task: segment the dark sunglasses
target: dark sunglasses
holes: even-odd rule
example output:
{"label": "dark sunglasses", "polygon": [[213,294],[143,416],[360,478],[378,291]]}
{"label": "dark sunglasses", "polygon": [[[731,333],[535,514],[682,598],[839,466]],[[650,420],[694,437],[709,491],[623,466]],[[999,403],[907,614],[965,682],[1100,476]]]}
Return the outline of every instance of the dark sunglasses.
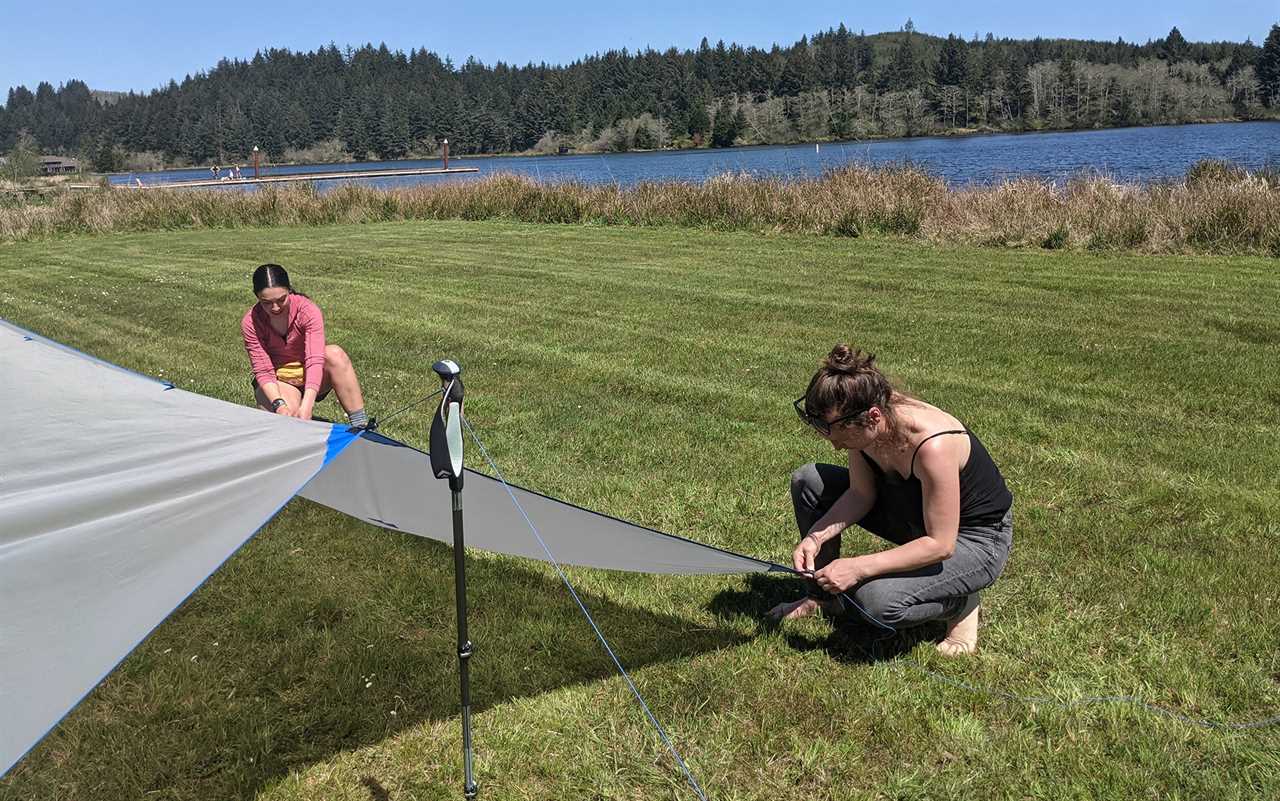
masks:
{"label": "dark sunglasses", "polygon": [[832,421],[828,421],[822,417],[808,412],[805,403],[806,398],[802,396],[793,402],[793,406],[801,420],[824,436],[830,436],[833,426],[846,424],[866,413],[866,409],[842,416]]}

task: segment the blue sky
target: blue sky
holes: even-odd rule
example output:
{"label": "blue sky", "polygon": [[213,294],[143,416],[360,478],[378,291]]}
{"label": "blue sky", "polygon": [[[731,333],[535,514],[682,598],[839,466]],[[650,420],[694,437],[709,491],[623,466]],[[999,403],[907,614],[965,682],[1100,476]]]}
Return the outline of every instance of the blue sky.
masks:
{"label": "blue sky", "polygon": [[325,0],[270,2],[231,0],[195,6],[154,0],[108,3],[29,2],[5,0],[0,5],[0,90],[22,83],[32,89],[43,79],[55,85],[77,77],[96,89],[147,90],[211,66],[221,57],[250,58],[257,49],[273,46],[308,51],[332,41],[340,45],[386,42],[393,50],[423,47],[462,62],[469,54],[487,63],[566,62],[590,53],[617,48],[694,48],[702,37],[765,47],[773,43],[790,44],[802,35],[844,23],[853,30],[898,30],[909,16],[920,31],[939,34],[1064,37],[1136,41],[1159,38],[1175,25],[1192,41],[1251,39],[1259,45],[1280,17],[1279,0],[1162,1],[1079,0],[1041,3],[1033,0],[988,0],[966,3],[936,0],[909,3],[789,2],[743,0],[691,3],[687,0],[653,0],[615,4],[603,2],[513,2],[498,0],[474,4],[392,0],[366,4]]}

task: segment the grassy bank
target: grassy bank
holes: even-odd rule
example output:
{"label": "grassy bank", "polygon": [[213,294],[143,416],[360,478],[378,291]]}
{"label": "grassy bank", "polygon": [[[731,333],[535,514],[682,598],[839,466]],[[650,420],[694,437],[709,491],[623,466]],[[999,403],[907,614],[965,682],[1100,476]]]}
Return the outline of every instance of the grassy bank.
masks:
{"label": "grassy bank", "polygon": [[[1239,720],[1275,714],[1280,702],[1275,542],[1280,533],[1279,438],[1280,305],[1273,262],[1260,258],[1134,256],[926,247],[908,241],[493,222],[411,223],[138,233],[64,238],[0,246],[0,316],[182,387],[246,404],[246,361],[236,333],[254,265],[279,260],[326,312],[329,335],[352,353],[377,414],[431,389],[430,361],[448,354],[467,369],[470,417],[510,479],[599,510],[763,557],[785,559],[795,535],[785,487],[791,468],[833,453],[802,430],[789,406],[825,349],[840,338],[868,347],[915,392],[955,413],[982,436],[1017,494],[1015,549],[1007,573],[988,593],[982,652],[971,661],[943,662],[923,643],[907,654],[954,680],[1056,700],[1127,693],[1201,717]],[[230,561],[3,781],[0,798],[455,799],[461,784],[450,564],[446,547],[380,530],[297,500]],[[575,570],[570,575],[712,799],[1270,798],[1280,794],[1280,729],[1239,732],[1196,728],[1120,705],[1069,709],[1001,700],[932,681],[898,659],[867,663],[852,632],[816,620],[777,630],[761,623],[763,610],[798,591],[789,579],[673,578]],[[486,799],[693,797],[553,574],[541,564],[474,553],[471,568],[478,777]],[[390,423],[388,433],[422,443],[427,416],[417,410]],[[873,546],[852,533],[846,547]]]}
{"label": "grassy bank", "polygon": [[1280,177],[1273,172],[1251,174],[1225,164],[1202,161],[1181,182],[1141,186],[1120,185],[1103,178],[1081,178],[1060,186],[1029,178],[986,188],[951,189],[940,179],[914,167],[847,166],[815,179],[786,180],[727,175],[699,184],[673,182],[647,183],[625,188],[613,185],[547,184],[504,174],[474,181],[385,190],[350,185],[319,193],[313,187],[265,188],[258,192],[105,190],[67,195],[45,203],[12,202],[0,207],[0,240],[31,240],[60,234],[426,220],[505,220],[540,223],[658,226],[840,236],[885,235],[938,244],[1158,253],[1214,253],[1280,256]]}

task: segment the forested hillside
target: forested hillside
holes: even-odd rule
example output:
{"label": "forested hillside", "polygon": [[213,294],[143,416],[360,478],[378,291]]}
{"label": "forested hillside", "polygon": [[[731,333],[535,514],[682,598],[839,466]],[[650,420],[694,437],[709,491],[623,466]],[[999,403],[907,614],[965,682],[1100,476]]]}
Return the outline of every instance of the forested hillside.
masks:
{"label": "forested hillside", "polygon": [[465,63],[459,66],[426,50],[392,51],[385,46],[343,50],[332,44],[312,52],[265,49],[248,61],[224,60],[210,69],[145,94],[96,92],[81,81],[12,88],[0,116],[0,152],[20,147],[83,156],[100,169],[243,160],[256,144],[272,159],[391,158],[432,153],[446,136],[454,153],[647,149],[912,135],[971,129],[1022,131],[1272,117],[1280,111],[1280,26],[1273,26],[1261,47],[1248,42],[1191,43],[1174,28],[1166,37],[1146,44],[1052,39],[943,38],[916,32],[910,22],[900,31],[865,36],[842,26],[769,49],[703,41],[696,50],[608,51],[562,66]]}

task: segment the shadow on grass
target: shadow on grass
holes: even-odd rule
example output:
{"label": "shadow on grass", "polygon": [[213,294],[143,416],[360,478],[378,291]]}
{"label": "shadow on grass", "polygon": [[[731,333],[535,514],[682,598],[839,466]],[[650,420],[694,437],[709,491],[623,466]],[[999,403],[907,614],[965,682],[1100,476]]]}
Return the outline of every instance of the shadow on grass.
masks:
{"label": "shadow on grass", "polygon": [[803,581],[794,578],[786,579],[757,573],[746,579],[746,587],[741,590],[726,590],[716,595],[709,604],[709,610],[727,621],[753,620],[760,631],[784,629],[786,644],[799,651],[823,650],[834,660],[844,663],[868,663],[893,659],[908,653],[920,642],[941,640],[945,627],[940,621],[889,634],[867,620],[858,611],[850,611],[823,621],[831,628],[825,637],[787,630],[787,626],[767,618],[768,611],[778,604],[800,598],[805,592]]}
{"label": "shadow on grass", "polygon": [[[167,799],[251,798],[289,773],[331,759],[335,754],[372,745],[425,722],[454,719],[460,714],[452,549],[436,542],[337,521],[337,515],[313,506],[296,512],[291,505],[280,528],[265,532],[204,586],[0,783],[0,799],[163,797]],[[470,633],[476,649],[471,662],[471,700],[476,713],[511,700],[614,677],[616,669],[556,576],[518,561],[474,554],[467,560]],[[579,591],[628,670],[689,657],[744,641],[743,635],[705,627]],[[376,799],[391,798],[377,776],[364,776],[357,791]],[[486,736],[482,722],[475,727],[478,743]]]}

